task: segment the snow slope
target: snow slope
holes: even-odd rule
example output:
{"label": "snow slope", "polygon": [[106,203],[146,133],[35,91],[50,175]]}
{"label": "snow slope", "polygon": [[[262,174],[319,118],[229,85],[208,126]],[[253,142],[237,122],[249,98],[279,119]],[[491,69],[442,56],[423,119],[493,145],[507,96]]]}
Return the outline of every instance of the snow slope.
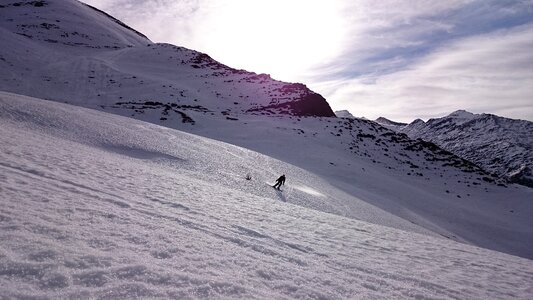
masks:
{"label": "snow slope", "polygon": [[[48,0],[44,1],[5,1],[0,8],[0,37],[3,42],[0,48],[0,90],[84,106],[126,116],[226,142],[259,152],[300,168],[286,170],[282,167],[261,175],[264,181],[271,181],[284,172],[291,187],[287,192],[300,196],[287,198],[288,202],[350,218],[429,235],[441,235],[451,239],[533,259],[533,219],[531,205],[532,191],[513,185],[507,186],[474,165],[430,143],[412,140],[367,120],[335,118],[325,99],[300,84],[280,82],[267,75],[232,69],[211,59],[206,54],[167,44],[154,44],[141,35],[103,13],[72,0]],[[254,186],[247,189],[247,193],[263,196],[264,190]],[[248,170],[244,168],[238,172],[228,172],[228,177],[243,177]],[[298,183],[315,178],[303,186]]]}
{"label": "snow slope", "polygon": [[[320,177],[288,164],[245,149],[151,124],[83,108],[5,93],[0,93],[0,241],[0,297],[32,299],[82,298],[113,299],[152,298],[273,299],[433,298],[446,299],[529,299],[533,291],[533,263],[529,260],[448,240],[372,224],[293,204],[301,200],[318,202],[329,194],[343,194]],[[267,185],[282,169],[290,175],[299,174],[300,182],[289,182],[281,194]],[[244,173],[252,173],[252,181],[244,179]]]}
{"label": "snow slope", "polygon": [[[400,218],[451,239],[529,258],[533,257],[533,192],[528,188],[500,183],[474,165],[455,156],[430,143],[411,140],[404,135],[396,134],[372,122],[359,119],[321,119],[313,118],[240,116],[238,121],[226,122],[197,114],[192,116],[201,126],[182,126],[184,130],[251,149],[292,164],[318,175],[332,185],[353,196]],[[345,201],[339,215],[384,225],[382,217],[370,218],[360,214],[359,208],[352,206],[357,202]],[[289,174],[287,181],[299,180],[298,176]]]}
{"label": "snow slope", "polygon": [[449,151],[477,164],[486,170],[511,181],[528,186],[533,187],[533,122],[506,118],[490,114],[475,114],[461,110],[441,118],[430,119],[426,122],[419,122],[410,124],[399,131],[413,138],[421,138],[434,143]]}

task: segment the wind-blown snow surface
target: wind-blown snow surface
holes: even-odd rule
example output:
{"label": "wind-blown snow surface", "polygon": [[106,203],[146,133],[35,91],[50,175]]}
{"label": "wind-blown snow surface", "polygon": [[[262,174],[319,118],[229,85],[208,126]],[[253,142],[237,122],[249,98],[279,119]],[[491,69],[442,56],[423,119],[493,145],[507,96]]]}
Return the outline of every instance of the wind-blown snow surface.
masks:
{"label": "wind-blown snow surface", "polygon": [[[97,298],[102,299],[169,298],[419,298],[483,299],[529,298],[533,292],[533,263],[529,260],[426,235],[391,229],[292,204],[290,200],[315,201],[336,191],[319,178],[295,167],[248,150],[139,121],[72,106],[3,93],[0,97],[0,196],[0,298]],[[302,176],[297,188],[288,186],[280,193],[269,187],[267,181],[273,179],[280,168]],[[252,173],[252,180],[243,179],[246,172]]]}

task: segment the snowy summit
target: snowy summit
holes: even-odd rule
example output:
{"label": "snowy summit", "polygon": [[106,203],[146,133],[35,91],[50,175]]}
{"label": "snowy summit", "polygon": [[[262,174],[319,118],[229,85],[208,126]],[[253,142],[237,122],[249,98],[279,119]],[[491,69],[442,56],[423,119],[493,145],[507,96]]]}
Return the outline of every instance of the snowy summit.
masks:
{"label": "snowy summit", "polygon": [[335,115],[340,118],[349,118],[354,119],[355,117],[347,110],[342,110],[338,111],[335,111]]}
{"label": "snowy summit", "polygon": [[470,120],[476,117],[476,114],[463,110],[458,110],[448,115],[448,117],[452,118],[461,119]]}

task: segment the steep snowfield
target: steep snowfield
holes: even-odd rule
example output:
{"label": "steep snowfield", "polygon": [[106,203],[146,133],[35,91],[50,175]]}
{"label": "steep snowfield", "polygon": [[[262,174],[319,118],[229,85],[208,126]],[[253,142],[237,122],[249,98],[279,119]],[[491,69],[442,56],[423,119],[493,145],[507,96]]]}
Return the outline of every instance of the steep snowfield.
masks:
{"label": "steep snowfield", "polygon": [[[533,263],[529,260],[425,235],[375,225],[293,204],[299,202],[329,202],[320,199],[343,194],[320,177],[288,164],[248,150],[151,124],[72,106],[4,93],[0,95],[0,196],[0,298],[92,298],[103,299],[168,298],[264,299],[269,298],[367,298],[528,299],[533,292]],[[289,178],[299,178],[299,182],[289,181],[281,193],[267,186],[282,170],[287,172]],[[246,173],[252,174],[252,181],[244,178]]]}

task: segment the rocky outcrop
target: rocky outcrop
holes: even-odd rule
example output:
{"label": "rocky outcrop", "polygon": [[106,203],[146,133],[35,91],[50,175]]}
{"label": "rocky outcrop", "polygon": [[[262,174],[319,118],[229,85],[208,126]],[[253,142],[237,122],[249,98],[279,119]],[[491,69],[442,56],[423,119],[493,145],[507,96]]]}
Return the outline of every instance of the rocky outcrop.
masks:
{"label": "rocky outcrop", "polygon": [[286,102],[272,104],[251,109],[247,112],[255,113],[266,112],[280,114],[288,114],[296,116],[309,117],[336,117],[336,116],[324,97],[319,94],[315,93],[308,89],[305,85],[296,83],[298,84],[289,84],[279,89],[284,93],[300,94],[299,97]]}

